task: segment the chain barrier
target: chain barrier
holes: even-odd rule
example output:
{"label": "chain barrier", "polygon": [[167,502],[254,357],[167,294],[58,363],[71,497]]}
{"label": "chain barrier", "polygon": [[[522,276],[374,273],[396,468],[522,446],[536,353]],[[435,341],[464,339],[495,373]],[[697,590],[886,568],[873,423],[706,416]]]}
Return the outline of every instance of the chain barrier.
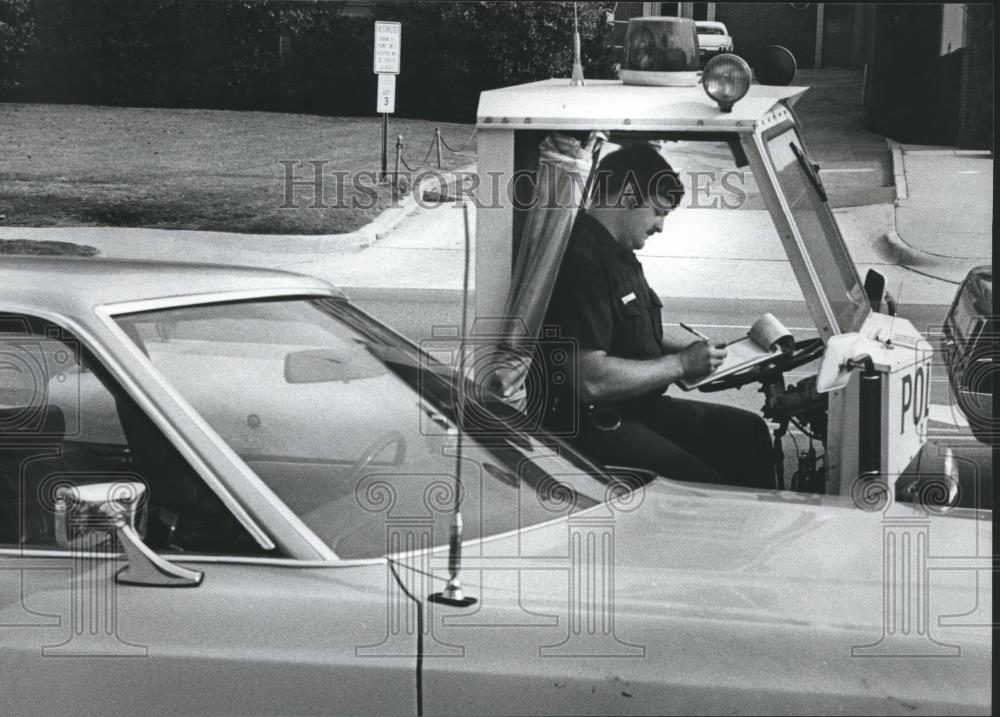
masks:
{"label": "chain barrier", "polygon": [[442,169],[442,157],[441,150],[442,146],[454,154],[460,153],[472,149],[478,128],[474,127],[467,141],[458,149],[452,148],[445,140],[439,128],[435,128],[434,136],[424,157],[416,168],[410,166],[403,156],[403,135],[397,135],[396,148],[396,165],[393,182],[396,183],[399,175],[399,165],[401,164],[408,172],[417,173],[427,164],[432,152],[436,149],[437,168]]}
{"label": "chain barrier", "polygon": [[472,148],[474,140],[478,131],[478,127],[474,127],[467,141],[461,148],[455,149],[449,146],[442,136],[439,133],[441,144],[452,153],[460,153]]}
{"label": "chain barrier", "polygon": [[[421,170],[426,164],[436,144],[437,136],[433,139],[423,159],[417,168],[411,167],[405,160],[402,155],[402,137],[400,134],[398,137],[397,147],[400,154],[400,160],[404,167],[410,172],[415,173]],[[440,161],[438,165],[440,169]]]}

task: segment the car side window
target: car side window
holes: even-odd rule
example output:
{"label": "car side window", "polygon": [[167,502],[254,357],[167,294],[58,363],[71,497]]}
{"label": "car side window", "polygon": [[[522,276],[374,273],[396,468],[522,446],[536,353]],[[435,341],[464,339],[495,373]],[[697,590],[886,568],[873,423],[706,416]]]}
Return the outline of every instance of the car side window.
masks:
{"label": "car side window", "polygon": [[167,438],[94,357],[72,335],[53,324],[30,317],[0,314],[0,546],[30,549],[63,549],[56,537],[55,498],[61,487],[134,480],[146,484],[147,496],[143,523],[146,543],[156,551],[246,555],[262,554],[259,546]]}

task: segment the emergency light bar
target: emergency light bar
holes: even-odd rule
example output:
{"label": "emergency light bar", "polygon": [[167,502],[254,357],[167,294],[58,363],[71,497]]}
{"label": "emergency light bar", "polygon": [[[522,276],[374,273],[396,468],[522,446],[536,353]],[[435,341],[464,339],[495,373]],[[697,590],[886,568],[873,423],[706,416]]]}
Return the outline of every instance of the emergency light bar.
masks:
{"label": "emergency light bar", "polygon": [[672,17],[636,17],[630,18],[625,43],[625,56],[622,78],[624,84],[666,86],[695,86],[700,76],[699,48],[695,23],[691,19]]}

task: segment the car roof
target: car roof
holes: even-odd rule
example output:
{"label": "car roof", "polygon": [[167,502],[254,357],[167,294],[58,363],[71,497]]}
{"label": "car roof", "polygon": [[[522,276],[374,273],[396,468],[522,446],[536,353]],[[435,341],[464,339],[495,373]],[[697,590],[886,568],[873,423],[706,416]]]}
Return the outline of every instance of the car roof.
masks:
{"label": "car roof", "polygon": [[265,292],[285,293],[296,291],[343,296],[341,292],[318,278],[269,269],[198,263],[153,261],[130,261],[100,258],[21,256],[4,256],[0,262],[0,310],[12,306],[45,310],[78,317],[91,316],[97,306],[165,298],[235,292]]}
{"label": "car roof", "polygon": [[696,28],[709,28],[726,29],[724,23],[716,21],[695,21]]}

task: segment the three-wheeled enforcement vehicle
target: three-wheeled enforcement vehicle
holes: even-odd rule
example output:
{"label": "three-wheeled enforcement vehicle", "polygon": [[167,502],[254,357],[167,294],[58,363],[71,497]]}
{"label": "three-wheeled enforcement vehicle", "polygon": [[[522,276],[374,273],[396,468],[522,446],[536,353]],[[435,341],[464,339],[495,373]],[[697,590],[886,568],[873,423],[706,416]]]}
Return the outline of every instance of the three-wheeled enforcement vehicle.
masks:
{"label": "three-wheeled enforcement vehicle", "polygon": [[[776,460],[776,487],[813,493],[862,496],[883,490],[903,502],[932,497],[946,507],[989,507],[989,464],[962,471],[948,441],[927,442],[933,347],[910,321],[896,314],[895,302],[884,291],[885,278],[871,270],[863,283],[829,205],[819,170],[803,140],[794,106],[808,88],[752,84],[749,66],[733,54],[714,58],[696,84],[679,80],[680,86],[648,86],[613,80],[587,80],[581,85],[560,78],[482,92],[478,110],[479,207],[476,240],[476,318],[499,317],[509,320],[531,267],[528,225],[538,227],[538,196],[547,162],[540,147],[549,135],[577,137],[589,152],[598,131],[605,149],[634,142],[659,142],[664,155],[683,173],[683,165],[671,153],[728,155],[730,168],[752,178],[775,229],[819,337],[801,339],[778,357],[700,386],[704,392],[758,384],[764,396],[763,415],[775,423],[775,449],[779,456],[790,423],[821,442],[823,455],[804,451],[791,461]],[[785,374],[808,365],[818,367],[803,379],[787,386]],[[509,187],[533,176],[538,187],[534,195]],[[728,278],[715,276],[704,280],[725,283]]]}

